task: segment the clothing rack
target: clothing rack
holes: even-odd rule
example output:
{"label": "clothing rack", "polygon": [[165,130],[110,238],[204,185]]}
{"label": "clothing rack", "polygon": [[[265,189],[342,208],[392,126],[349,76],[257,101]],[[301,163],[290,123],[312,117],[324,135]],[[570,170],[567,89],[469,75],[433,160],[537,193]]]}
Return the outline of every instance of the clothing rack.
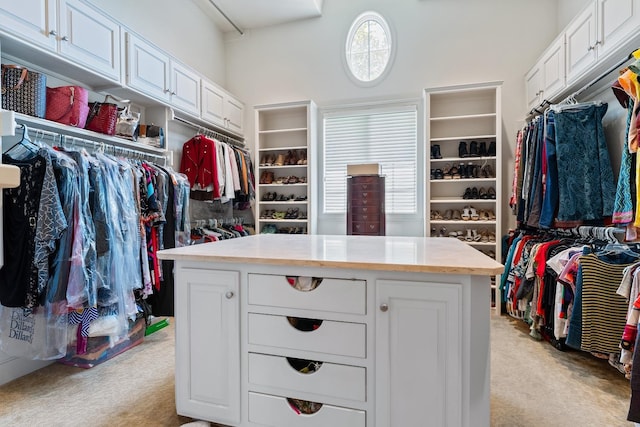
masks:
{"label": "clothing rack", "polygon": [[206,136],[212,136],[218,139],[222,142],[224,142],[234,146],[235,147],[246,151],[244,140],[237,137],[226,134],[209,128],[190,121],[181,117],[177,116],[174,113],[172,119],[180,122],[193,128],[198,132]]}
{"label": "clothing rack", "polygon": [[51,131],[27,126],[25,123],[17,124],[16,129],[24,129],[24,134],[31,132],[31,136],[37,140],[48,136],[52,145],[69,146],[74,146],[78,144],[88,147],[96,151],[110,152],[114,155],[121,155],[125,157],[137,159],[154,159],[154,163],[162,164],[164,167],[167,163],[167,157],[162,155],[155,154],[124,147],[120,147],[102,142],[95,141]]}
{"label": "clothing rack", "polygon": [[[577,97],[606,77],[611,73],[623,66],[630,60],[634,58],[634,54],[635,50],[618,62],[576,91],[567,96],[557,104],[567,104],[575,101]],[[543,114],[544,112],[552,103],[545,98],[539,105],[531,109],[527,115],[527,119],[531,118],[536,115]]]}

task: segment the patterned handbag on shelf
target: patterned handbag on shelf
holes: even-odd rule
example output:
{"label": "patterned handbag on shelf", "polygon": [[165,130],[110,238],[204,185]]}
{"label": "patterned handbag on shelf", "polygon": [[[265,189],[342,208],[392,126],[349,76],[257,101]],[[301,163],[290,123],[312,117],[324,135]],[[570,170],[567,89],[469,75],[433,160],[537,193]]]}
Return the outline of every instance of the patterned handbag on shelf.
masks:
{"label": "patterned handbag on shelf", "polygon": [[1,105],[2,109],[10,110],[32,116],[44,118],[46,109],[46,75],[41,73],[29,70],[27,68],[17,65],[1,64]]}
{"label": "patterned handbag on shelf", "polygon": [[85,129],[112,136],[116,134],[116,126],[118,119],[119,112],[118,111],[118,105],[114,103],[108,103],[107,101],[110,96],[108,94],[105,98],[104,102],[94,102],[90,104],[90,110]]}

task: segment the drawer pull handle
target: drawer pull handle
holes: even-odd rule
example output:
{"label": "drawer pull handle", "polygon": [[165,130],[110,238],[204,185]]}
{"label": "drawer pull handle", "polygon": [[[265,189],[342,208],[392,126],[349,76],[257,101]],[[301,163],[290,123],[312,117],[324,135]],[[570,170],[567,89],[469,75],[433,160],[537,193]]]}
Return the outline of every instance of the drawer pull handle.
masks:
{"label": "drawer pull handle", "polygon": [[287,319],[290,325],[296,329],[303,332],[311,332],[315,330],[319,329],[323,322],[323,320],[306,318],[290,317],[288,315]]}
{"label": "drawer pull handle", "polygon": [[309,292],[315,290],[322,282],[323,278],[312,277],[306,276],[285,276],[288,283],[291,287],[299,291],[304,292]]}
{"label": "drawer pull handle", "polygon": [[389,304],[384,303],[380,305],[380,310],[383,312],[387,312],[389,308],[388,305]]}
{"label": "drawer pull handle", "polygon": [[322,408],[323,404],[321,403],[304,400],[299,399],[287,398],[287,401],[292,411],[299,415],[301,414],[305,414],[309,415],[318,412]]}
{"label": "drawer pull handle", "polygon": [[313,374],[321,368],[323,362],[319,361],[314,361],[310,360],[287,357],[287,361],[291,367],[296,371],[302,374],[307,375]]}
{"label": "drawer pull handle", "polygon": [[234,294],[232,291],[229,291],[225,293],[225,297],[228,299],[229,299],[233,298]]}

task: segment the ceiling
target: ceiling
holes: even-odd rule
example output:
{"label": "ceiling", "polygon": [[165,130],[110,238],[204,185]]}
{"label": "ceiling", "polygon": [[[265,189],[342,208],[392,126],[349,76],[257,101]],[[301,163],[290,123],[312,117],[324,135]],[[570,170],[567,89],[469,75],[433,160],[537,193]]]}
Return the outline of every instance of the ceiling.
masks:
{"label": "ceiling", "polygon": [[[238,30],[221,14],[223,13],[242,31],[290,22],[298,20],[321,16],[322,0],[194,0],[197,5],[209,16],[217,27],[223,32],[232,32]],[[223,12],[217,10],[215,6]]]}

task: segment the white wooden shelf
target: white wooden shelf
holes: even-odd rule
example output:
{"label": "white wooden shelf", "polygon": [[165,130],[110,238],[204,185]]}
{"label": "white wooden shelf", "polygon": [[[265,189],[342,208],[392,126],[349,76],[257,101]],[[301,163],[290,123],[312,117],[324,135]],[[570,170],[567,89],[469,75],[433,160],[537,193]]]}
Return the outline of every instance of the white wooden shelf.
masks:
{"label": "white wooden shelf", "polygon": [[439,121],[460,120],[465,120],[481,118],[491,118],[497,115],[494,113],[486,113],[484,114],[474,114],[454,116],[432,117],[429,119],[433,122]]}
{"label": "white wooden shelf", "polygon": [[487,139],[496,138],[496,134],[481,134],[477,135],[464,135],[445,137],[433,137],[428,140],[433,142],[448,141],[461,141],[479,139]]}
{"label": "white wooden shelf", "polygon": [[305,127],[300,127],[302,128],[296,128],[278,129],[264,130],[260,130],[258,133],[262,135],[269,134],[288,133],[301,132],[305,132],[309,129]]}

